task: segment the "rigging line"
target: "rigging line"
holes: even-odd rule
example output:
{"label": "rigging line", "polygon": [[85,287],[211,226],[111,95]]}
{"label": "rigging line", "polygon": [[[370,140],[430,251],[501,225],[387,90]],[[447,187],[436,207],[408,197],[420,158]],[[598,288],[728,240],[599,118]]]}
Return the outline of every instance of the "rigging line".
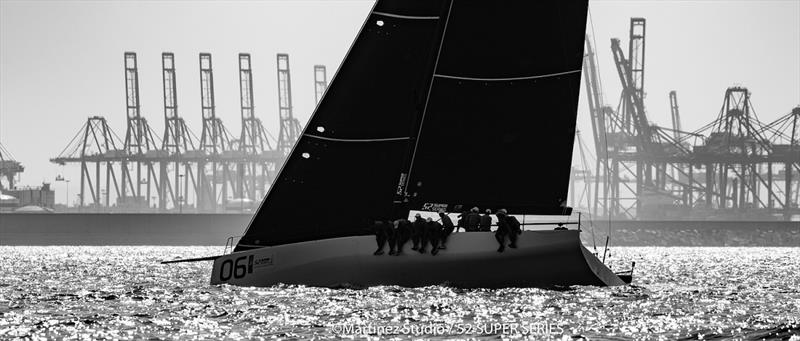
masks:
{"label": "rigging line", "polygon": [[384,12],[373,11],[372,14],[375,14],[389,17],[402,19],[421,20],[437,20],[441,17],[437,16],[416,16],[402,15]]}
{"label": "rigging line", "polygon": [[[603,90],[602,79],[600,76],[600,68],[599,64],[597,60],[597,53],[593,56],[595,65],[597,70],[598,77],[598,81],[599,85],[602,104],[605,105],[606,101],[605,97],[605,93]],[[593,23],[593,17],[591,11],[591,6],[587,6],[587,11],[589,16],[589,20],[592,31],[592,41],[594,45],[595,50],[597,50],[598,46],[596,42],[596,35]]]}
{"label": "rigging line", "polygon": [[[608,197],[607,189],[609,189],[608,185],[610,181],[610,168],[608,162],[608,141],[607,132],[604,128],[603,133],[603,141],[605,145],[605,159],[604,163],[605,173],[605,178],[606,186],[603,194]],[[587,6],[587,10],[592,33],[592,40],[596,49],[598,46],[596,42],[596,34],[593,22],[593,17],[591,9],[591,6]],[[608,207],[605,207],[607,214],[608,229],[607,230],[607,239],[604,250],[604,258],[607,251],[608,239],[610,239],[611,231],[611,213]],[[599,63],[597,63],[597,57],[595,54],[595,64],[597,69],[599,86],[601,90],[601,100],[604,106],[606,102],[605,97],[605,92],[602,91],[603,86],[602,83],[602,78],[599,76],[600,72]],[[607,115],[603,115],[604,120]]]}
{"label": "rigging line", "polygon": [[554,77],[564,75],[576,73],[580,73],[583,69],[577,69],[573,70],[555,73],[539,75],[531,76],[510,77],[502,78],[488,78],[468,77],[464,77],[448,75],[438,74],[434,74],[434,78],[435,77],[445,78],[458,80],[479,81],[507,81],[526,80],[544,78]]}
{"label": "rigging line", "polygon": [[414,163],[419,144],[419,138],[421,134],[424,123],[424,119],[426,114],[434,82],[433,76],[436,74],[443,44],[446,34],[447,27],[454,0],[451,0],[448,9],[443,28],[439,46],[438,48],[431,79],[428,91],[426,96],[425,103],[420,121],[419,128],[415,138],[414,148],[412,153],[411,162],[410,162],[404,186],[404,191],[407,193],[409,181],[410,181]]}
{"label": "rigging line", "polygon": [[[608,163],[609,156],[608,149],[608,137],[605,128],[603,131],[603,141],[605,145],[605,160],[604,164],[605,168],[605,181],[608,185],[610,181],[610,171]],[[611,213],[608,207],[606,206],[608,227],[607,232],[607,239],[605,244],[603,261],[604,261],[608,246],[608,241],[611,236]],[[596,35],[593,23],[593,18],[590,6],[587,6],[587,10],[592,31],[592,37],[595,47],[597,47],[596,39]],[[598,75],[598,83],[602,91],[602,80]],[[601,99],[605,104],[605,93],[601,92]],[[600,74],[599,65],[595,60],[595,65],[597,65],[597,73]],[[608,196],[606,189],[604,195]],[[603,115],[604,120],[607,115]]]}
{"label": "rigging line", "polygon": [[388,138],[366,139],[346,139],[326,137],[316,135],[308,134],[304,134],[304,136],[319,139],[338,142],[376,142],[397,141],[410,140],[412,137],[396,137]]}
{"label": "rigging line", "polygon": [[[603,130],[603,141],[605,144],[605,153],[606,155],[604,165],[605,163],[606,184],[610,183],[611,177],[610,170],[608,164],[608,135],[604,128]],[[611,237],[611,213],[607,206],[606,208],[608,223],[608,230],[606,230],[606,244],[603,253],[603,261],[605,261],[605,255],[608,248],[608,241]],[[590,5],[587,9],[589,16],[589,23],[592,28],[592,41],[594,45],[597,49],[597,41],[595,37],[596,35],[594,28],[594,19],[592,15],[592,9]],[[597,81],[601,90],[603,87],[603,82],[601,77],[599,77],[600,71],[600,64],[595,61],[595,65],[597,65],[597,69],[598,77]],[[600,97],[604,104],[605,102],[605,92],[601,92]],[[607,196],[608,196],[608,193],[602,193]],[[602,118],[606,118],[604,114]]]}

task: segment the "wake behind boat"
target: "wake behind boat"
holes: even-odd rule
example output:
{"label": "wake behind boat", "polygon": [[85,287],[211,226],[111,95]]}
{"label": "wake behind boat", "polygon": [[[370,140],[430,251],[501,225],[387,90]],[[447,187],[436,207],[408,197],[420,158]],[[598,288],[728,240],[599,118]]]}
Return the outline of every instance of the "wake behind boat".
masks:
{"label": "wake behind boat", "polygon": [[[410,251],[407,244],[400,255],[377,255],[372,226],[375,221],[402,221],[415,211],[461,212],[474,206],[515,215],[569,215],[572,211],[566,205],[582,65],[587,1],[556,1],[378,0],[305,129],[233,253],[215,258],[211,282],[258,286],[286,283],[320,286],[354,285],[358,286],[387,285],[421,286],[446,283],[467,287],[505,287],[569,285],[617,285],[625,283],[582,246],[578,231],[524,231],[514,246],[515,230],[509,233],[504,214],[498,216],[499,232],[453,233],[446,249],[434,256]],[[535,153],[546,166],[531,164],[530,153]],[[508,238],[511,243],[505,252],[496,248]],[[400,234],[397,222],[387,234]]]}

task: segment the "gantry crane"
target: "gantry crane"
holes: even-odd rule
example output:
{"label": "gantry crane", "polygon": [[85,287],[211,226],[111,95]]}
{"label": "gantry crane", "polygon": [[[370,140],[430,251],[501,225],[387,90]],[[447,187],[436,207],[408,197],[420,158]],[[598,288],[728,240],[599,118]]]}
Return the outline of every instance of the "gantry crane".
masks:
{"label": "gantry crane", "polygon": [[291,85],[289,59],[289,55],[281,53],[277,55],[277,68],[278,90],[280,128],[277,145],[278,150],[285,155],[287,155],[298,139],[301,131],[301,126],[299,122],[293,115],[292,106]]}
{"label": "gantry crane", "polygon": [[[228,202],[228,184],[231,180],[229,166],[225,156],[231,145],[230,135],[220,119],[216,115],[214,84],[211,53],[199,53],[199,59],[200,73],[201,107],[203,126],[200,140],[199,149],[208,157],[208,161],[201,159],[197,161],[197,172],[198,176],[196,193],[198,209],[216,209],[220,198],[223,206]],[[206,168],[210,168],[210,176],[208,173]],[[222,188],[217,188],[220,183]]]}
{"label": "gantry crane", "polygon": [[16,161],[8,150],[0,143],[0,191],[4,189],[1,179],[5,178],[7,182],[7,189],[11,189],[15,188],[15,179],[18,173],[24,172],[24,168],[20,162]]}
{"label": "gantry crane", "polygon": [[265,191],[265,185],[279,160],[276,159],[276,154],[269,140],[269,136],[260,119],[255,116],[254,107],[252,68],[250,54],[240,52],[239,59],[240,93],[241,115],[242,126],[239,142],[239,149],[252,160],[262,160],[258,162],[240,162],[237,166],[239,190],[239,197],[253,200],[258,200],[257,196]]}

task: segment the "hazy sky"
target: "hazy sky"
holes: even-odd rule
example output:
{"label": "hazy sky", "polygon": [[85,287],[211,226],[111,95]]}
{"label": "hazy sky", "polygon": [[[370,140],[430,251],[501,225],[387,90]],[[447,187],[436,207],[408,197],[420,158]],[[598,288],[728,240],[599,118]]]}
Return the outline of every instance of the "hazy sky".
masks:
{"label": "hazy sky", "polygon": [[[314,106],[312,65],[326,64],[330,79],[374,2],[361,0],[343,1],[18,1],[0,0],[0,141],[26,168],[21,184],[37,185],[62,173],[71,180],[70,197],[77,193],[79,177],[78,165],[60,167],[47,161],[58,154],[90,115],[104,115],[118,135],[125,136],[125,112],[123,52],[138,52],[142,112],[159,136],[163,131],[163,120],[160,54],[166,50],[176,53],[179,112],[198,135],[200,130],[198,52],[213,53],[217,114],[237,137],[240,131],[237,53],[252,53],[256,112],[273,135],[277,135],[277,101],[275,53],[290,53],[295,114],[304,123]],[[610,51],[610,37],[620,37],[626,45],[630,16],[647,18],[645,102],[650,120],[665,126],[670,126],[668,92],[676,89],[685,130],[694,130],[717,117],[726,87],[740,84],[751,89],[753,106],[761,121],[770,122],[800,104],[800,0],[617,1],[599,0],[590,2],[592,21],[588,29],[597,43],[601,75],[607,103],[617,106],[620,88]],[[578,123],[587,141],[591,140],[585,100],[582,96]],[[64,183],[55,183],[58,202],[64,202]]]}

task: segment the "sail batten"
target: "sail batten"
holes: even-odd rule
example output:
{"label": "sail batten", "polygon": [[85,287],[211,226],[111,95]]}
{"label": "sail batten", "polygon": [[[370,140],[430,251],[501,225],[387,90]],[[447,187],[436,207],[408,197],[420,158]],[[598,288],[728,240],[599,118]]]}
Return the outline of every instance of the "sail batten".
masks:
{"label": "sail batten", "polygon": [[449,75],[439,74],[434,74],[434,77],[437,77],[453,79],[469,81],[513,81],[535,79],[543,78],[554,77],[571,74],[574,73],[578,73],[582,71],[581,69],[567,71],[547,74],[527,76],[507,77],[491,77],[487,78],[460,76]]}
{"label": "sail batten", "polygon": [[312,138],[330,141],[341,142],[357,142],[361,143],[368,142],[382,142],[399,141],[403,141],[410,140],[412,137],[398,137],[376,138],[352,139],[337,138],[331,137],[327,137],[309,134],[304,134],[304,135]]}
{"label": "sail batten", "polygon": [[373,14],[401,19],[420,20],[437,20],[441,17],[437,16],[417,16],[405,15],[375,11],[371,13]]}

